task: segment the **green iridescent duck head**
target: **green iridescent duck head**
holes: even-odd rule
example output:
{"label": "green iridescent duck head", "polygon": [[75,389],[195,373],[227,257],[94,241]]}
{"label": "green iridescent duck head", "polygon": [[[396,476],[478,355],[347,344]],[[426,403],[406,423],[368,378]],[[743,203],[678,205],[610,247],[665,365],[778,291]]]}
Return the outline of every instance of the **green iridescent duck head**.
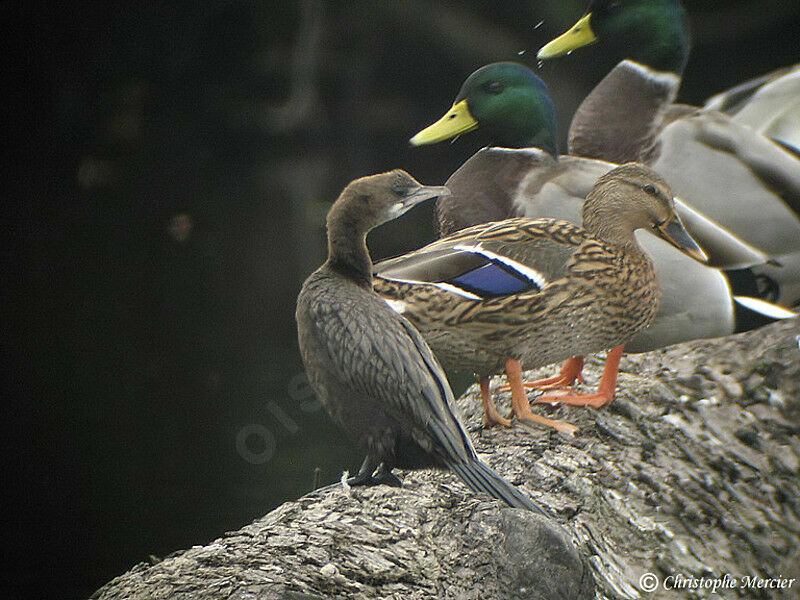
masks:
{"label": "green iridescent duck head", "polygon": [[602,46],[619,61],[629,59],[656,70],[681,74],[685,67],[689,52],[689,34],[686,14],[679,0],[592,0],[584,16],[569,30],[541,48],[536,56],[542,60],[558,57],[595,42]]}
{"label": "green iridescent duck head", "polygon": [[464,83],[453,105],[443,117],[411,138],[410,143],[415,146],[436,143],[479,128],[486,130],[494,137],[494,145],[514,148],[537,147],[557,156],[557,128],[555,110],[546,86],[530,69],[518,63],[501,62],[487,65],[472,73]]}

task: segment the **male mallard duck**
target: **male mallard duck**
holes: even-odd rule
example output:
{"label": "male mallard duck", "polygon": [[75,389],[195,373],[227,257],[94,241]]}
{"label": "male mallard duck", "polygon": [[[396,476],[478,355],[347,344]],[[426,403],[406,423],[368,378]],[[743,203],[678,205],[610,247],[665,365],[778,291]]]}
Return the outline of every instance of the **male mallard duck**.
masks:
{"label": "male mallard duck", "polygon": [[755,267],[764,298],[790,307],[800,302],[800,158],[768,138],[718,112],[673,104],[688,55],[688,31],[684,12],[678,0],[595,0],[574,27],[542,48],[537,57],[549,60],[595,41],[607,45],[623,60],[594,88],[574,114],[569,133],[569,147],[571,154],[619,162],[639,159],[656,169],[680,197],[745,241],[762,250],[775,259],[774,263]]}
{"label": "male mallard duck", "polygon": [[505,370],[511,387],[514,414],[521,420],[553,426],[562,431],[571,431],[569,424],[551,421],[533,413],[522,386],[521,367],[534,368],[579,355],[611,349],[597,394],[571,394],[554,397],[558,402],[599,407],[609,403],[614,395],[619,362],[624,344],[653,321],[662,295],[651,259],[638,243],[633,231],[646,228],[698,261],[706,257],[685,230],[677,214],[670,188],[654,171],[640,164],[625,164],[601,176],[583,203],[583,228],[563,220],[518,218],[472,226],[443,238],[409,254],[376,265],[373,288],[420,330],[443,364],[471,370],[481,378],[486,423],[508,424],[497,412],[488,389],[488,376]]}
{"label": "male mallard duck", "polygon": [[[556,154],[556,119],[552,101],[543,82],[525,66],[517,63],[495,63],[480,68],[465,81],[453,105],[440,120],[417,134],[410,141],[415,145],[434,143],[477,128],[488,130],[502,147],[485,148],[474,155],[449,178],[446,184],[452,193],[436,203],[439,233],[447,234],[469,226],[515,216],[558,218],[580,223],[583,200],[599,177],[616,166],[609,162]],[[686,340],[727,335],[764,321],[734,299],[726,276],[718,270],[696,262],[654,236],[645,233],[640,240],[654,260],[665,293],[655,322],[629,342],[628,350],[645,351]],[[688,206],[678,202],[678,211],[687,228],[709,255],[711,264],[732,268],[764,263],[767,257],[752,250],[719,227],[702,218]],[[753,303],[740,297],[749,307]]]}
{"label": "male mallard duck", "polygon": [[372,290],[372,265],[365,241],[370,229],[399,216],[423,200],[448,193],[446,188],[422,186],[404,171],[398,170],[353,181],[346,187],[328,213],[328,260],[305,281],[297,301],[298,339],[310,384],[332,418],[365,449],[367,456],[358,475],[348,481],[350,485],[374,483],[400,483],[391,473],[391,468],[447,468],[456,473],[471,490],[485,492],[515,507],[546,513],[478,459],[467,432],[451,408],[454,398],[444,372],[420,334],[402,317],[388,307]]}
{"label": "male mallard duck", "polygon": [[[680,78],[686,65],[690,46],[689,31],[686,14],[679,0],[592,0],[586,13],[573,27],[540,50],[537,57],[545,59],[563,55],[583,46],[598,42],[605,47],[612,56],[629,59],[665,74],[670,73]],[[771,72],[744,82],[709,99],[703,107],[732,115],[734,120],[782,142],[797,147],[800,128],[798,113],[800,109],[800,64]],[[672,106],[678,116],[686,107]],[[666,89],[666,93],[677,92],[677,86],[675,90]]]}
{"label": "male mallard duck", "polygon": [[732,119],[757,131],[779,142],[796,154],[800,154],[800,65],[793,65],[745,82],[711,97],[704,104],[704,109],[721,111],[731,115]]}

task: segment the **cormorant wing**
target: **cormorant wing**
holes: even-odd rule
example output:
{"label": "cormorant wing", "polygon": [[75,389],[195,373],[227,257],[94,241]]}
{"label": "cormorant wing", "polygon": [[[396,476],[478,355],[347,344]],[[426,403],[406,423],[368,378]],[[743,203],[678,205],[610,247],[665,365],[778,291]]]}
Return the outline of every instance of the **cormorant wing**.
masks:
{"label": "cormorant wing", "polygon": [[363,395],[380,400],[383,409],[401,423],[408,425],[416,441],[425,450],[449,460],[463,461],[476,456],[469,438],[453,411],[454,398],[444,372],[427,344],[413,326],[389,308],[379,296],[370,294],[353,301],[340,300],[335,310],[330,310],[331,304],[314,301],[311,316],[315,323],[316,334],[343,383]]}

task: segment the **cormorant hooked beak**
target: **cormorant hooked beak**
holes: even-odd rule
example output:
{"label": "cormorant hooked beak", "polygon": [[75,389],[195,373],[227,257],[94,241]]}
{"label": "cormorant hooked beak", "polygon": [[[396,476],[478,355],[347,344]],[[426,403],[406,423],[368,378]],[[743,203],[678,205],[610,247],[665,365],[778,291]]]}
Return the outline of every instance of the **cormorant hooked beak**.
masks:
{"label": "cormorant hooked beak", "polygon": [[388,218],[395,219],[406,212],[413,207],[428,199],[439,197],[450,196],[451,194],[450,190],[444,186],[426,186],[422,185],[412,190],[411,190],[396,203],[390,207]]}

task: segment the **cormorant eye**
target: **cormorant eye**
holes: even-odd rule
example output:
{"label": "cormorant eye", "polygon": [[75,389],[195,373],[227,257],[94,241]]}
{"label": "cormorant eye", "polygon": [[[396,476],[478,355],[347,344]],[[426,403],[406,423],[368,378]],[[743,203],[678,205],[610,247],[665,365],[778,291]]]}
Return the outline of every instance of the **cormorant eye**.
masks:
{"label": "cormorant eye", "polygon": [[648,184],[642,187],[642,189],[647,193],[651,195],[657,195],[657,193],[656,189],[653,185],[649,184]]}
{"label": "cormorant eye", "polygon": [[398,197],[403,197],[407,194],[407,189],[405,188],[399,188],[399,187],[393,189],[393,193]]}
{"label": "cormorant eye", "polygon": [[504,86],[501,82],[497,81],[491,81],[484,86],[485,92],[492,94],[500,94],[504,90]]}

